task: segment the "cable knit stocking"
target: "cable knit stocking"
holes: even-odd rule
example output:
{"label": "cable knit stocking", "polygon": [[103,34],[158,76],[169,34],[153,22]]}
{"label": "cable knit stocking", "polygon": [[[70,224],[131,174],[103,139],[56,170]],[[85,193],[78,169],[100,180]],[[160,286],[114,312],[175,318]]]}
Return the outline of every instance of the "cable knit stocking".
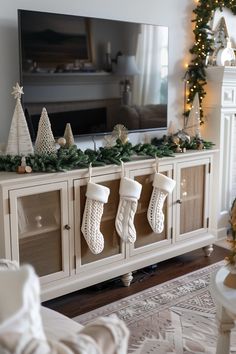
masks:
{"label": "cable knit stocking", "polygon": [[96,184],[92,182],[88,182],[86,194],[87,198],[83,215],[81,230],[90,249],[92,253],[96,254],[101,253],[104,247],[104,238],[100,230],[100,225],[104,207],[104,203],[107,203],[110,192],[109,188],[101,185]]}
{"label": "cable knit stocking", "polygon": [[126,242],[134,243],[136,239],[136,231],[134,225],[134,218],[137,208],[137,202],[140,197],[142,185],[136,181],[126,177],[121,178],[119,193],[120,198],[115,224],[117,232],[122,239]]}
{"label": "cable knit stocking", "polygon": [[172,179],[162,174],[158,173],[156,173],[154,177],[153,186],[153,190],[150,201],[148,209],[147,214],[148,221],[152,229],[155,233],[160,233],[163,231],[164,227],[164,215],[162,210],[164,203],[165,200],[168,194],[172,192],[175,186],[176,182]]}

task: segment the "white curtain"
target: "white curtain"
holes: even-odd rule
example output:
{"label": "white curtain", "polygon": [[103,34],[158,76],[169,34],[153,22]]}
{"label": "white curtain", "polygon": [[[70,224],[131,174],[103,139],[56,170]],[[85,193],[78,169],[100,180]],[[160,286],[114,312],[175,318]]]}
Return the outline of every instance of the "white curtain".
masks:
{"label": "white curtain", "polygon": [[163,85],[167,84],[167,76],[168,56],[167,52],[168,42],[168,33],[167,29],[163,27],[146,25],[142,24],[140,33],[139,33],[136,57],[137,66],[139,70],[139,74],[135,76],[133,84],[133,102],[138,105],[165,103],[163,100],[162,94],[165,89]]}

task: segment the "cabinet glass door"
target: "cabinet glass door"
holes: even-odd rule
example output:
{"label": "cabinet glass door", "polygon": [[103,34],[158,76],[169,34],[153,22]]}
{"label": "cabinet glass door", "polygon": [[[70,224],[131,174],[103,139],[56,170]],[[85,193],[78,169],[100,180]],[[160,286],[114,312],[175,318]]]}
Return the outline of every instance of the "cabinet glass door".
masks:
{"label": "cabinet glass door", "polygon": [[178,216],[177,216],[179,231],[176,238],[185,238],[189,236],[193,236],[195,233],[195,231],[204,230],[207,226],[207,207],[208,175],[207,170],[208,164],[195,162],[188,166],[181,164],[178,171],[180,184],[178,187],[177,208]]}
{"label": "cabinet glass door", "polygon": [[80,210],[79,215],[75,217],[76,222],[75,226],[77,261],[77,268],[81,266],[94,267],[93,263],[98,261],[100,265],[112,262],[124,258],[124,248],[123,243],[116,231],[115,224],[115,220],[119,202],[119,196],[120,174],[111,174],[100,177],[94,177],[92,182],[108,187],[110,190],[108,201],[104,206],[103,213],[100,226],[100,230],[104,238],[104,248],[102,252],[98,254],[93,254],[90,250],[84,237],[80,229],[82,222],[86,199],[87,180],[79,180],[75,181],[76,199],[76,203],[75,214]]}
{"label": "cabinet glass door", "polygon": [[62,277],[69,273],[69,244],[68,229],[63,227],[68,224],[68,218],[66,210],[67,202],[67,183],[63,182],[51,185],[37,187],[27,188],[11,191],[10,192],[11,226],[14,230],[13,234],[13,258],[19,260],[20,264],[31,264],[35,269],[37,274],[45,280],[49,277],[54,279]]}
{"label": "cabinet glass door", "polygon": [[[147,250],[151,250],[153,251],[155,247],[160,247],[165,244],[171,242],[171,216],[172,214],[170,206],[171,202],[170,201],[172,197],[168,196],[165,200],[163,208],[164,218],[164,227],[163,231],[159,234],[154,232],[149,224],[147,217],[147,213],[153,189],[152,182],[153,184],[154,170],[155,169],[149,168],[141,170],[131,172],[131,177],[142,185],[142,189],[140,198],[138,202],[137,212],[134,219],[134,223],[136,231],[136,239],[135,243],[131,247],[131,254],[135,254],[143,251],[143,246]],[[171,178],[172,172],[171,166],[169,169],[165,167],[165,169],[159,172]]]}

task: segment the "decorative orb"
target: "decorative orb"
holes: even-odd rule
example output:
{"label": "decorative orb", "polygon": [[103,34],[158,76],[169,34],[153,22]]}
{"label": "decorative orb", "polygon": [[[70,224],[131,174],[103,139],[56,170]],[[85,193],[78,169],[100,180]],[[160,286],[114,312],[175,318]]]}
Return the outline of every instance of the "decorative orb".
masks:
{"label": "decorative orb", "polygon": [[32,171],[32,170],[31,166],[25,166],[25,172],[27,173],[31,173]]}
{"label": "decorative orb", "polygon": [[197,144],[197,149],[200,150],[204,149],[204,144],[201,142]]}
{"label": "decorative orb", "polygon": [[182,149],[178,144],[175,150],[176,153],[181,153],[182,151]]}
{"label": "decorative orb", "polygon": [[66,144],[66,139],[62,137],[58,139],[57,142],[61,147],[65,146]]}
{"label": "decorative orb", "polygon": [[172,136],[171,139],[174,144],[179,145],[180,144],[180,140],[179,137],[176,136]]}

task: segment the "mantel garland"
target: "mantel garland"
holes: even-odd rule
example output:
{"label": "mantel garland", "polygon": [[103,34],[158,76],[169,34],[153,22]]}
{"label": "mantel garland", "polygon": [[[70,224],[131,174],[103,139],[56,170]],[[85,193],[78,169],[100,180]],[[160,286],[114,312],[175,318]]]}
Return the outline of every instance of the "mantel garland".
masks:
{"label": "mantel garland", "polygon": [[198,91],[200,104],[200,112],[201,124],[204,124],[204,116],[202,108],[202,102],[206,94],[204,87],[207,82],[205,69],[207,56],[212,54],[213,50],[213,41],[210,28],[209,23],[213,18],[215,10],[220,9],[221,12],[225,8],[230,9],[235,16],[236,14],[236,0],[198,0],[198,6],[192,11],[196,15],[192,22],[195,22],[195,27],[193,31],[195,36],[195,44],[191,47],[190,52],[193,56],[193,58],[188,66],[185,76],[185,79],[188,86],[188,92],[186,102],[188,107],[185,107],[184,116],[188,117],[190,112],[192,103],[195,95]]}
{"label": "mantel garland", "polygon": [[[151,143],[141,143],[134,145],[128,141],[124,143],[118,138],[115,145],[111,147],[101,147],[97,150],[87,149],[84,152],[75,145],[68,147],[70,148],[63,147],[59,148],[56,154],[30,154],[24,157],[26,165],[31,167],[33,172],[64,172],[70,170],[82,168],[88,168],[90,164],[95,167],[103,166],[111,164],[121,165],[121,161],[126,162],[131,161],[134,156],[143,156],[143,158],[154,158],[171,157],[176,150],[176,145],[170,137],[163,136],[163,138],[161,139],[154,138]],[[22,161],[22,155],[0,155],[0,171],[16,172]],[[182,148],[184,147],[188,149],[208,149],[212,148],[214,144],[197,138],[192,138],[190,142],[180,142]]]}
{"label": "mantel garland", "polygon": [[[112,147],[101,147],[97,150],[87,149],[84,152],[75,145],[71,146],[68,148],[62,147],[58,149],[56,154],[37,154],[25,156],[26,165],[31,167],[33,172],[50,172],[65,171],[80,168],[85,168],[89,167],[90,163],[94,166],[103,166],[111,164],[121,165],[121,161],[125,162],[130,161],[132,157],[136,155],[140,156],[153,157],[158,156],[156,157],[173,156],[173,151],[166,145],[158,146],[158,147],[151,144],[142,144],[132,145],[129,141],[123,144],[120,139],[117,139],[116,144]],[[21,163],[22,156],[18,155],[13,156],[9,155],[0,155],[0,171],[5,171],[16,172],[17,168]]]}

